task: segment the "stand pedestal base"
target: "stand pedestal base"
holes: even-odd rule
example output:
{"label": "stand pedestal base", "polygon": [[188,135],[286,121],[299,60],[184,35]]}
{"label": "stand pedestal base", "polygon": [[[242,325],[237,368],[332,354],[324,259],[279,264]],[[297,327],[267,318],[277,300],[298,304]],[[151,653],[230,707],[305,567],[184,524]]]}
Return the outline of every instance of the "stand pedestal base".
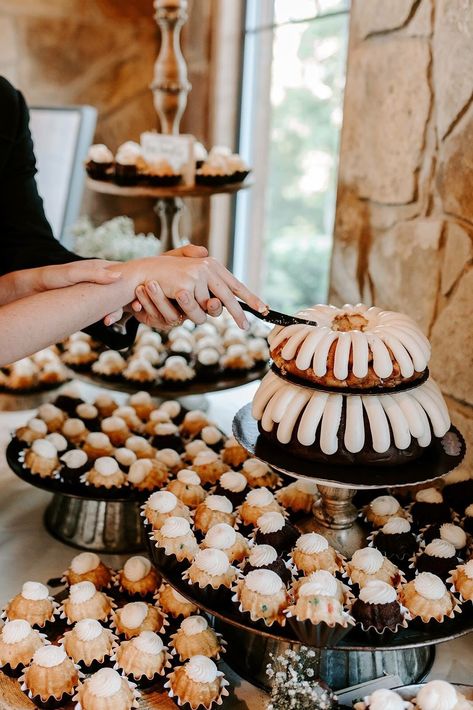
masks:
{"label": "stand pedestal base", "polygon": [[45,512],[44,519],[45,527],[51,535],[66,544],[76,548],[108,554],[117,554],[132,553],[143,551],[146,546],[142,521],[140,514],[140,503],[135,501],[104,501],[90,500],[55,494]]}
{"label": "stand pedestal base", "polygon": [[[319,649],[314,648],[314,677],[322,679],[335,691],[379,678],[386,674],[398,675],[404,685],[420,682],[428,674],[435,656],[435,648],[431,646],[417,647],[390,651],[350,651]],[[300,644],[287,643],[259,635],[249,633],[215,619],[215,628],[222,633],[227,641],[227,652],[224,660],[244,678],[264,689],[270,689],[270,680],[266,674],[267,665],[272,662],[271,653],[275,658],[291,648],[297,651]]]}

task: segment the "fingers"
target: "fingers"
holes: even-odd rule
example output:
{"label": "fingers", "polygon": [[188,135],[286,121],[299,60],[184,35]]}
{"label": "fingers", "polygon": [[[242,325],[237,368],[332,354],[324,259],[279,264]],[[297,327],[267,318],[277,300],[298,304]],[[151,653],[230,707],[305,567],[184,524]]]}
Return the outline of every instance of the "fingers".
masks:
{"label": "fingers", "polygon": [[164,255],[169,256],[169,255],[176,256],[182,256],[194,258],[204,258],[208,256],[208,251],[205,247],[189,244],[188,244],[166,252],[165,251]]}
{"label": "fingers", "polygon": [[209,280],[209,285],[212,292],[225,306],[234,319],[237,324],[241,329],[246,330],[249,328],[249,323],[241,307],[229,287],[217,276],[212,274]]}
{"label": "fingers", "polygon": [[104,318],[104,323],[106,326],[110,326],[119,321],[123,316],[123,309],[121,308],[108,315]]}
{"label": "fingers", "polygon": [[257,296],[253,293],[229,271],[222,265],[218,262],[215,262],[217,271],[219,275],[229,287],[233,294],[234,294],[260,313],[264,313],[268,311],[268,306]]}
{"label": "fingers", "polygon": [[131,304],[131,308],[134,313],[138,313],[143,310],[142,309],[141,302],[140,304],[139,300],[135,299]]}
{"label": "fingers", "polygon": [[209,298],[206,305],[206,310],[209,316],[213,317],[217,317],[221,315],[223,308],[222,304],[218,298]]}
{"label": "fingers", "polygon": [[194,295],[196,300],[203,310],[207,312],[207,304],[210,299],[210,295],[207,284],[205,280],[199,280],[195,286]]}
{"label": "fingers", "polygon": [[147,295],[156,308],[167,322],[171,325],[179,321],[180,315],[169,299],[165,295],[157,281],[150,281],[145,284]]}
{"label": "fingers", "polygon": [[189,291],[182,289],[176,293],[176,299],[180,307],[187,317],[195,323],[200,325],[206,321],[206,314],[194,297]]}

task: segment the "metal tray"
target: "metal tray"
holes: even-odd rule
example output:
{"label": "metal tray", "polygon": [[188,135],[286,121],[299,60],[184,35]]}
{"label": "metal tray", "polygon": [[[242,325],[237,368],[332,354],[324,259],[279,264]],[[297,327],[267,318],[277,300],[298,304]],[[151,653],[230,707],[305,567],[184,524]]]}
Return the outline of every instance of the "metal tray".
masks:
{"label": "metal tray", "polygon": [[279,471],[296,478],[309,478],[321,484],[337,487],[360,489],[393,488],[430,482],[444,476],[460,464],[465,454],[466,445],[462,434],[452,425],[449,431],[455,435],[461,444],[461,453],[455,456],[446,454],[441,444],[441,440],[434,440],[417,460],[395,466],[355,465],[342,465],[310,461],[300,458],[278,446],[260,434],[257,422],[253,417],[251,411],[251,402],[239,410],[233,420],[233,435],[245,449]]}

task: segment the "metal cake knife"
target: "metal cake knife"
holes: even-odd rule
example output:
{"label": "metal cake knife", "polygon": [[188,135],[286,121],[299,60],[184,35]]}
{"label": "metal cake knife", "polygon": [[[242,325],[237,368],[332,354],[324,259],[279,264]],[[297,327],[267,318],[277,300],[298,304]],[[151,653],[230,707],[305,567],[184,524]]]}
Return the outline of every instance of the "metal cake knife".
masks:
{"label": "metal cake knife", "polygon": [[242,309],[252,314],[263,321],[276,325],[287,326],[296,324],[300,324],[313,326],[317,326],[317,322],[315,321],[302,318],[286,314],[270,309],[268,309],[265,313],[261,313],[251,307],[243,301],[238,301]]}

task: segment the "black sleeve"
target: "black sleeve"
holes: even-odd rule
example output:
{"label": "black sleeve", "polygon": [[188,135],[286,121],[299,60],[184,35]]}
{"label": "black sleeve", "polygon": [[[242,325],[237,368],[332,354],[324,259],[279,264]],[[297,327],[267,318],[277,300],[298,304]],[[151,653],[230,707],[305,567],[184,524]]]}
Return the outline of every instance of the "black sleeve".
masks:
{"label": "black sleeve", "polygon": [[[69,251],[55,238],[45,215],[42,200],[38,192],[35,177],[37,171],[32,139],[29,127],[29,115],[25,100],[20,92],[14,89],[4,78],[0,77],[0,223],[2,252],[0,266],[0,274],[23,269],[80,260],[79,256]],[[111,348],[120,349],[130,346],[134,341],[138,324],[135,318],[131,318],[126,325],[127,334],[122,334],[98,321],[84,330]]]}

